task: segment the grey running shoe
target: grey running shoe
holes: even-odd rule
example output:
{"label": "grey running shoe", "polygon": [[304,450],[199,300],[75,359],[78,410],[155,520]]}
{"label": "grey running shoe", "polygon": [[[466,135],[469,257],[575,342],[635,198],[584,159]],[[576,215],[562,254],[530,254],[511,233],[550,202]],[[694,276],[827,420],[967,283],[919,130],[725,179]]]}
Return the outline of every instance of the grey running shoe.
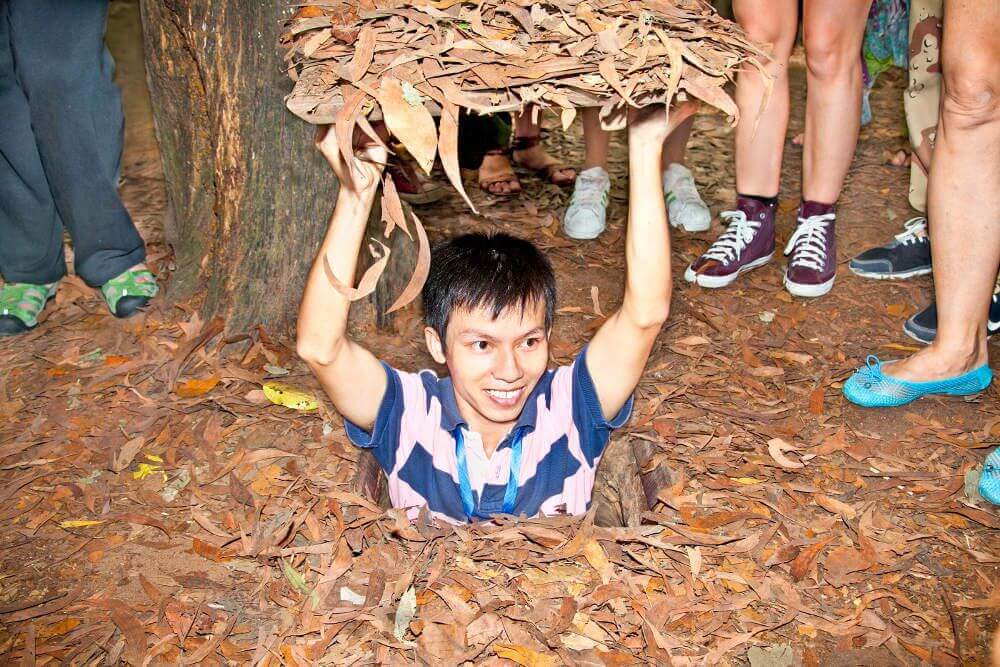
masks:
{"label": "grey running shoe", "polygon": [[[936,303],[931,303],[928,307],[912,316],[905,322],[903,328],[905,333],[913,339],[925,344],[930,344],[936,338],[937,322],[937,316]],[[1000,294],[993,294],[987,322],[987,337],[1000,332]]]}
{"label": "grey running shoe", "polygon": [[856,274],[863,277],[877,279],[905,279],[932,273],[930,242],[927,233],[927,222],[925,217],[915,217],[904,223],[904,232],[897,235],[888,244],[867,250],[850,261],[849,268]]}

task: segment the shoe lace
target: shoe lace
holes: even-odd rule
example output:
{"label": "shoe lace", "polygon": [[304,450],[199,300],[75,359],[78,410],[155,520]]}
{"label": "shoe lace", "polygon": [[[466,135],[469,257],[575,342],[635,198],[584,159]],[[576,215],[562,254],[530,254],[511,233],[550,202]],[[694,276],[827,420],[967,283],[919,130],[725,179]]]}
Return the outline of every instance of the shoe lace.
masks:
{"label": "shoe lace", "polygon": [[927,219],[921,215],[907,220],[904,224],[904,230],[902,233],[895,235],[896,240],[904,245],[908,245],[920,242],[927,242],[926,232],[927,228]]}
{"label": "shoe lace", "polygon": [[828,223],[835,219],[835,214],[827,214],[811,216],[807,218],[799,218],[799,224],[784,250],[784,255],[793,254],[789,266],[801,266],[818,271],[822,270],[826,261],[827,251],[826,246]]}
{"label": "shoe lace", "polygon": [[882,371],[882,361],[875,355],[867,355],[865,362],[865,366],[859,369],[858,372],[866,382],[875,382],[884,378]]}
{"label": "shoe lace", "polygon": [[760,222],[748,219],[745,212],[740,210],[722,211],[719,216],[728,222],[727,228],[704,254],[703,258],[722,262],[727,265],[734,261],[753,239],[760,226]]}

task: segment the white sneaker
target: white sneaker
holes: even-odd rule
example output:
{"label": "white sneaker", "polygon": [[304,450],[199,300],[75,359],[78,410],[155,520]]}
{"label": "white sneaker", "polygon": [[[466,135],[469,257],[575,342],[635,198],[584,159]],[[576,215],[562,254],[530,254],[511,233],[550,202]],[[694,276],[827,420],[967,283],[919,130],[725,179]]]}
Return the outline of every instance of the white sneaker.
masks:
{"label": "white sneaker", "polygon": [[583,171],[577,177],[572,197],[564,215],[563,224],[564,231],[569,237],[580,240],[593,239],[600,235],[606,227],[606,216],[610,187],[610,177],[603,167],[594,167]]}
{"label": "white sneaker", "polygon": [[671,163],[663,175],[663,186],[668,208],[669,221],[672,227],[680,227],[689,232],[697,232],[709,230],[711,221],[711,212],[698,193],[692,174],[684,165],[677,163]]}

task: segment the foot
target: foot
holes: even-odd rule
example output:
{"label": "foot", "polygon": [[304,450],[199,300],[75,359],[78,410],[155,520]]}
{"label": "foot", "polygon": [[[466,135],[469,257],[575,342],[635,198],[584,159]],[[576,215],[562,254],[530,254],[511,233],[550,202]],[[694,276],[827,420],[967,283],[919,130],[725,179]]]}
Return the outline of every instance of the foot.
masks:
{"label": "foot", "polygon": [[791,294],[801,297],[816,297],[824,295],[830,291],[835,280],[836,264],[835,213],[831,212],[817,213],[811,202],[803,202],[799,212],[798,225],[783,253],[790,257],[784,280],[785,287]]}
{"label": "foot", "polygon": [[145,307],[158,291],[158,287],[154,276],[144,264],[139,264],[113,278],[101,286],[100,290],[112,314],[120,318],[129,317]]}
{"label": "foot", "polygon": [[[936,338],[937,324],[937,316],[936,303],[932,302],[928,307],[912,316],[904,323],[903,330],[907,335],[921,343],[930,344]],[[991,301],[987,323],[987,333],[988,337],[1000,332],[1000,294],[993,294]]]}
{"label": "foot", "polygon": [[480,166],[478,173],[480,189],[495,196],[512,196],[521,193],[521,185],[513,169],[507,153],[503,151],[490,151],[485,156]]}
{"label": "foot", "polygon": [[513,160],[519,165],[536,172],[542,178],[557,186],[563,187],[572,185],[577,177],[576,169],[565,166],[561,161],[545,152],[541,145],[539,136],[532,137],[515,137],[513,143]]}
{"label": "foot", "polygon": [[600,235],[606,227],[606,216],[610,187],[610,177],[603,167],[593,167],[582,172],[577,179],[573,194],[563,220],[563,229],[569,237],[582,240],[593,239]]}
{"label": "foot", "polygon": [[0,336],[10,336],[20,334],[35,328],[38,323],[38,317],[50,299],[55,296],[58,282],[47,284],[7,283],[0,287]]}
{"label": "foot", "polygon": [[671,163],[663,175],[663,185],[668,207],[668,216],[671,226],[683,228],[686,232],[699,232],[709,230],[711,221],[711,212],[698,193],[692,174],[684,165],[677,163]]}
{"label": "foot", "polygon": [[871,354],[866,361],[866,366],[857,370],[844,385],[843,392],[848,400],[863,407],[892,407],[901,406],[928,395],[966,396],[980,393],[988,387],[992,379],[992,372],[984,360],[976,360],[977,355],[961,358],[929,347],[900,362],[884,363]]}
{"label": "foot", "polygon": [[905,279],[932,273],[930,245],[926,217],[913,217],[904,224],[904,231],[896,236],[888,244],[870,249],[860,254],[851,261],[849,266],[852,272],[862,277],[878,279]]}
{"label": "foot", "polygon": [[721,212],[720,217],[728,223],[727,228],[706,252],[687,268],[684,276],[686,280],[704,287],[717,288],[729,285],[741,274],[768,263],[773,257],[775,241],[775,206],[766,204],[756,199],[740,196],[737,203],[737,210]]}

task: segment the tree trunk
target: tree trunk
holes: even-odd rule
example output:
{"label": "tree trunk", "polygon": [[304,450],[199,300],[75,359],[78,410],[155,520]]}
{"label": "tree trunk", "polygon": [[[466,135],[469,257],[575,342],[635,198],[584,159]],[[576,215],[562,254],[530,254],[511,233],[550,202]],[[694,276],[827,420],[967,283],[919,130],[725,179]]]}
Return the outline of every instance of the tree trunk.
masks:
{"label": "tree trunk", "polygon": [[292,328],[308,268],[321,241],[336,193],[336,181],[313,145],[313,128],[287,112],[282,98],[292,88],[276,48],[282,21],[292,12],[287,0],[141,0],[148,80],[171,209],[165,234],[175,251],[176,269],[171,285],[172,298],[198,297],[203,317],[223,315],[229,330],[243,330],[258,323],[287,334]]}

